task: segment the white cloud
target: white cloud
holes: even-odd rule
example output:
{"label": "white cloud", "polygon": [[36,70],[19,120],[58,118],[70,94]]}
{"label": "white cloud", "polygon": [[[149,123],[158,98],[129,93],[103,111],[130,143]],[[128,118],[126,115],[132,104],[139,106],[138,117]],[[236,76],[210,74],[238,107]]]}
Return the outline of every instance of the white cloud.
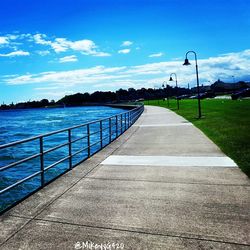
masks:
{"label": "white cloud", "polygon": [[12,52],[5,54],[0,54],[0,57],[8,57],[23,56],[29,56],[30,54],[30,53],[25,51],[19,50],[17,51]]}
{"label": "white cloud", "polygon": [[[187,67],[183,66],[184,56],[180,61],[165,61],[157,63],[151,63],[133,66],[113,67],[98,66],[89,68],[68,71],[52,72],[43,72],[39,74],[28,74],[16,76],[10,76],[2,77],[1,81],[9,85],[40,84],[44,87],[53,86],[57,86],[66,90],[64,91],[69,91],[73,88],[80,91],[85,87],[90,91],[94,88],[101,88],[98,90],[114,90],[120,87],[126,88],[131,87],[135,88],[161,86],[162,82],[166,81],[170,84],[168,81],[170,73],[176,73],[178,78],[178,84],[181,86],[187,86],[188,82],[192,86],[196,85],[195,65],[194,61],[190,59],[191,66]],[[249,67],[250,63],[250,49],[236,53],[231,53],[205,59],[198,59],[199,73],[200,84],[205,84],[209,81],[214,82],[219,78],[224,81],[232,82],[232,75],[234,75],[236,81],[250,79]]]}
{"label": "white cloud", "polygon": [[77,57],[74,55],[70,55],[72,56],[66,56],[59,59],[59,62],[62,63],[70,62],[74,62],[78,61]]}
{"label": "white cloud", "polygon": [[0,36],[0,45],[4,44],[8,44],[9,43],[8,38],[9,37]]}
{"label": "white cloud", "polygon": [[130,46],[134,43],[131,41],[122,41],[124,42],[120,45],[124,47]]}
{"label": "white cloud", "polygon": [[[44,34],[39,33],[35,34],[26,33],[22,34],[17,32],[12,33],[14,34],[8,34],[0,36],[0,47],[5,47],[16,51],[21,50],[23,45],[28,46],[32,49],[34,49],[34,52],[42,56],[47,55],[53,51],[57,53],[60,53],[68,51],[76,51],[84,55],[88,55],[98,57],[106,57],[111,56],[111,54],[103,51],[96,45],[94,41],[87,39],[72,41],[65,38],[51,38]],[[41,45],[38,47],[34,47],[34,45]],[[43,45],[47,49],[42,49]]]}
{"label": "white cloud", "polygon": [[98,48],[98,47],[92,40],[88,40],[86,39],[84,40],[80,40],[73,42],[68,42],[69,47],[73,50],[78,51],[79,51],[83,54],[88,55],[98,56],[101,57],[110,56],[110,54],[105,52],[101,52],[97,50]]}
{"label": "white cloud", "polygon": [[92,54],[93,56],[100,57],[107,57],[112,55],[110,53],[102,52],[94,52],[96,53]]}
{"label": "white cloud", "polygon": [[42,56],[45,56],[50,54],[50,51],[46,50],[42,51],[36,51],[36,53]]}
{"label": "white cloud", "polygon": [[35,43],[43,45],[49,46],[57,53],[64,52],[70,50],[77,51],[81,53],[81,54],[88,55],[104,57],[105,56],[110,56],[110,54],[105,52],[99,51],[98,46],[91,40],[86,39],[74,41],[67,40],[66,38],[57,38],[52,41],[48,40],[46,35],[42,34],[37,34],[33,36]]}
{"label": "white cloud", "polygon": [[32,36],[29,33],[25,34],[20,34],[15,32],[12,34],[7,34],[3,36],[0,36],[0,47],[3,47],[17,51],[18,50],[23,50],[20,47],[22,46],[24,41],[23,41],[25,38],[25,42],[33,42],[30,40]]}
{"label": "white cloud", "polygon": [[43,38],[46,38],[46,35],[42,34],[36,34],[33,36],[35,43],[43,45],[51,45],[51,42],[49,41],[47,41]]}
{"label": "white cloud", "polygon": [[160,52],[158,53],[157,53],[149,55],[150,58],[155,57],[160,57],[164,55],[164,53]]}
{"label": "white cloud", "polygon": [[55,42],[53,42],[49,40],[44,40],[48,38],[47,37],[45,34],[35,34],[33,37],[36,44],[44,45],[49,46],[57,53],[64,52],[68,49],[68,42],[66,45],[66,39],[62,38],[59,38],[55,39]]}
{"label": "white cloud", "polygon": [[177,61],[182,60],[182,57],[176,57],[171,59],[174,61]]}
{"label": "white cloud", "polygon": [[119,50],[118,53],[121,54],[126,54],[130,53],[131,50],[129,49],[121,49],[123,50]]}
{"label": "white cloud", "polygon": [[83,53],[90,54],[95,53],[95,50],[97,47],[93,41],[85,39],[86,40],[80,40],[73,42],[69,42],[68,44],[71,49],[83,52]]}
{"label": "white cloud", "polygon": [[32,34],[28,33],[17,33],[19,32],[15,33],[15,32],[12,34],[7,34],[6,36],[11,40],[19,40],[28,39],[32,38]]}
{"label": "white cloud", "polygon": [[58,84],[64,84],[68,85],[81,84],[86,81],[87,82],[96,82],[100,81],[104,79],[113,79],[122,76],[116,76],[115,73],[122,71],[125,67],[117,67],[107,68],[103,66],[96,66],[96,67],[84,69],[68,71],[54,72],[43,72],[39,74],[28,74],[16,77],[5,79],[5,83],[6,82],[11,85],[18,85],[36,83],[44,83],[46,82]]}
{"label": "white cloud", "polygon": [[7,35],[8,39],[13,40],[15,40],[19,38],[19,35],[9,34]]}
{"label": "white cloud", "polygon": [[71,90],[53,91],[54,90],[50,91],[50,90],[43,92],[40,91],[42,90],[38,90],[39,92],[38,96],[37,94],[36,97],[37,99],[41,99],[45,96],[49,99],[57,99],[62,97],[66,95],[70,95],[75,93]]}
{"label": "white cloud", "polygon": [[60,86],[49,86],[47,87],[41,87],[33,88],[36,90],[56,90],[60,88]]}
{"label": "white cloud", "polygon": [[52,43],[51,46],[54,50],[56,53],[64,52],[68,50],[68,48],[59,43]]}

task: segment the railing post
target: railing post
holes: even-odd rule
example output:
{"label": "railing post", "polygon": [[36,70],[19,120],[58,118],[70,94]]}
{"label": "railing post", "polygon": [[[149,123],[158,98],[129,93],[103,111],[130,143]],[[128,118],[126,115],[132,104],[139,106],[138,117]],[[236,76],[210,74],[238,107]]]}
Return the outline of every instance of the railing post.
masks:
{"label": "railing post", "polygon": [[87,137],[88,151],[88,157],[90,157],[90,127],[88,123],[87,126]]}
{"label": "railing post", "polygon": [[109,118],[109,139],[110,143],[112,139],[112,131],[111,122],[111,118]]}
{"label": "railing post", "polygon": [[103,125],[102,127],[102,119],[100,122],[100,136],[101,150],[103,147],[103,142],[102,129]]}
{"label": "railing post", "polygon": [[116,139],[118,136],[118,118],[116,114]]}
{"label": "railing post", "polygon": [[72,152],[71,137],[71,129],[68,129],[68,140],[69,146],[68,144],[69,148],[69,169],[72,169]]}
{"label": "railing post", "polygon": [[127,114],[127,128],[129,128],[129,111]]}
{"label": "railing post", "polygon": [[125,113],[125,131],[127,128],[127,113]]}
{"label": "railing post", "polygon": [[40,143],[40,161],[41,177],[41,187],[44,187],[45,182],[44,175],[44,161],[43,146],[43,139],[42,135],[39,139]]}
{"label": "railing post", "polygon": [[122,113],[121,115],[120,123],[121,127],[121,135],[122,133]]}

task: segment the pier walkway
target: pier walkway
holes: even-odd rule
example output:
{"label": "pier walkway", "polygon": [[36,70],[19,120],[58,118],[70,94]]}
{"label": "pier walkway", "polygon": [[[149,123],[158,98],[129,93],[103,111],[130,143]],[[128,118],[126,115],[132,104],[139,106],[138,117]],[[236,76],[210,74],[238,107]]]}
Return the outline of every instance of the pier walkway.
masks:
{"label": "pier walkway", "polygon": [[217,146],[195,127],[183,118],[164,108],[146,106],[143,114],[133,126],[116,140],[101,151],[86,161],[7,212],[1,218],[1,224],[0,249],[106,249],[122,249],[124,243],[124,249],[250,249],[250,181],[238,168],[234,162],[223,154]]}

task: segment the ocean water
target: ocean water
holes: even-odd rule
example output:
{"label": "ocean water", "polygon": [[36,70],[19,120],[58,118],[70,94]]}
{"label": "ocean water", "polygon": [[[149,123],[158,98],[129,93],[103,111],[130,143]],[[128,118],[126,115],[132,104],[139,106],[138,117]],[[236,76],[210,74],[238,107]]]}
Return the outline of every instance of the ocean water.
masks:
{"label": "ocean water", "polygon": [[[101,106],[93,106],[91,107],[51,108],[45,109],[32,109],[16,110],[0,111],[0,145],[16,141],[70,127],[105,118],[125,112],[124,109]],[[38,172],[41,168],[40,161],[40,156],[28,161],[7,169],[0,171],[0,190],[16,183],[20,180]],[[7,165],[31,156],[40,152],[40,141],[37,139],[32,141],[24,143],[8,148],[0,150],[0,168]],[[17,201],[22,199],[30,193],[38,189],[41,185],[41,176],[40,174],[0,195],[0,212]],[[87,126],[82,127],[71,130],[71,140],[78,140],[72,144],[71,152],[75,154],[72,158],[72,164],[76,165],[80,162],[88,157],[88,150],[77,153],[80,149],[84,149],[87,145],[87,137],[79,139],[87,135]],[[90,125],[90,142],[91,146],[90,153],[92,154],[98,151],[101,147],[100,138],[103,138],[103,145],[107,145],[110,139],[109,130],[109,120],[104,120],[102,125],[103,131],[100,135],[100,123],[94,123]],[[44,155],[44,168],[48,167],[67,156],[69,152],[69,146],[66,145]],[[44,137],[43,146],[44,151],[68,142],[68,130],[48,137]],[[50,181],[67,170],[69,167],[69,159],[68,159],[45,171],[44,179],[45,183]],[[114,117],[111,121],[111,138],[114,139],[116,126]],[[124,117],[119,116],[118,120],[120,125],[118,133],[121,134],[121,127],[125,123]]]}

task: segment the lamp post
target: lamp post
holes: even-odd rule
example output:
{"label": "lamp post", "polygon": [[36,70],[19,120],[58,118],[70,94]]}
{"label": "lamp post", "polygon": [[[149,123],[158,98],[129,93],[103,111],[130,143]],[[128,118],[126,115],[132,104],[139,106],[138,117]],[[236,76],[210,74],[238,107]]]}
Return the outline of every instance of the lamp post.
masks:
{"label": "lamp post", "polygon": [[166,82],[167,81],[163,81],[162,86],[164,89],[164,83],[166,83],[166,88],[165,86],[167,96],[167,100],[168,106],[169,108],[169,99],[168,86]]}
{"label": "lamp post", "polygon": [[166,81],[163,81],[162,84],[162,88],[164,88],[164,83],[165,85]]}
{"label": "lamp post", "polygon": [[186,53],[186,57],[184,63],[182,64],[186,66],[190,65],[190,63],[187,57],[189,53],[193,53],[195,56],[196,70],[197,86],[198,102],[198,118],[201,118],[201,108],[200,97],[200,93],[199,82],[198,71],[197,56],[195,51],[189,51]]}
{"label": "lamp post", "polygon": [[176,96],[177,104],[177,108],[179,111],[179,106],[178,91],[177,77],[176,73],[171,73],[170,76],[169,81],[173,81],[172,75],[176,76],[175,77],[176,87]]}
{"label": "lamp post", "polygon": [[[162,87],[164,91],[164,86],[166,90],[167,89],[167,85],[166,81],[163,81],[162,86]],[[168,98],[167,96],[168,105],[169,107],[169,103]],[[165,82],[166,86],[166,88],[164,85]],[[166,93],[167,95],[167,90]]]}
{"label": "lamp post", "polygon": [[235,83],[235,79],[234,75],[232,75],[233,83]]}
{"label": "lamp post", "polygon": [[[161,89],[161,87],[164,88],[164,83],[166,82],[164,80],[161,87],[159,87],[159,91]],[[160,95],[158,96],[158,106],[160,104],[159,96],[162,96]],[[160,94],[160,93],[159,94]]]}

